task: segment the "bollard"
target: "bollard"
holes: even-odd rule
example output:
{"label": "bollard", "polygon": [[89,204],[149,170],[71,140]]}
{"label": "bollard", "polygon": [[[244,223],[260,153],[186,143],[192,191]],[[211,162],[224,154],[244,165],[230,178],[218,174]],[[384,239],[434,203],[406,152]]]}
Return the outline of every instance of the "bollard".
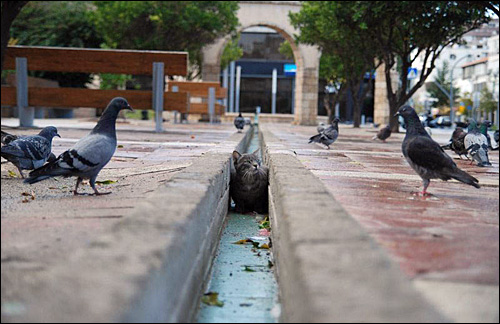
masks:
{"label": "bollard", "polygon": [[27,58],[16,57],[16,81],[17,83],[16,88],[17,104],[19,117],[20,127],[34,127],[34,107],[28,107],[28,83],[27,62]]}
{"label": "bollard", "polygon": [[163,117],[162,115],[163,111],[164,89],[165,82],[164,77],[164,62],[153,62],[153,71],[152,94],[153,100],[152,105],[155,112],[155,119],[156,125],[155,132],[163,132]]}
{"label": "bollard", "polygon": [[[174,124],[177,124],[178,123],[177,120],[179,113],[178,111],[174,111]],[[171,91],[172,92],[177,92],[179,91],[179,87],[177,86],[172,86]],[[179,123],[181,123],[181,119],[179,116]]]}
{"label": "bollard", "polygon": [[210,87],[208,90],[208,105],[209,119],[211,124],[213,124],[215,120],[215,89],[214,87]]}

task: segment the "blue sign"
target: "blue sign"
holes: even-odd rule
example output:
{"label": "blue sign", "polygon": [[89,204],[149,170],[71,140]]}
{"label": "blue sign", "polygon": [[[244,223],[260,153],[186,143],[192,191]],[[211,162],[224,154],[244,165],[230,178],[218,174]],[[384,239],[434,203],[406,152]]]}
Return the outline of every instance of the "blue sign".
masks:
{"label": "blue sign", "polygon": [[416,79],[418,74],[418,72],[417,68],[408,68],[408,78],[409,80],[414,79]]}
{"label": "blue sign", "polygon": [[285,76],[295,76],[297,68],[295,64],[284,64],[284,72]]}

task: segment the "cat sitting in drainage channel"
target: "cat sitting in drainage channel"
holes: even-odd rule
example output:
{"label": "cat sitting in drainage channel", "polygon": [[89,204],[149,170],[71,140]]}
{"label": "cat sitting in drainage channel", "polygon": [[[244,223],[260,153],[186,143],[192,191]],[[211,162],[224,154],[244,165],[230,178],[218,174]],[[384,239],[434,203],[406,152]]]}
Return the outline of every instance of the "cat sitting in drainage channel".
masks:
{"label": "cat sitting in drainage channel", "polygon": [[250,154],[241,154],[235,150],[232,154],[235,170],[231,173],[230,194],[236,205],[236,211],[241,213],[254,211],[263,214],[267,213],[268,209],[268,168],[262,165],[258,154],[260,149]]}

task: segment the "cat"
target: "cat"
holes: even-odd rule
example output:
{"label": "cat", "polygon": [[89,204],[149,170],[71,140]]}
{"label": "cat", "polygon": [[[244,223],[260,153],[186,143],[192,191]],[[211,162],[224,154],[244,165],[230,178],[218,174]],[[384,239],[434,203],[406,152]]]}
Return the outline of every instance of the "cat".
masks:
{"label": "cat", "polygon": [[234,150],[232,156],[235,169],[231,176],[230,194],[236,205],[236,212],[250,212],[254,211],[263,214],[267,213],[268,209],[268,168],[262,165],[258,154],[259,148],[251,154],[242,154]]}

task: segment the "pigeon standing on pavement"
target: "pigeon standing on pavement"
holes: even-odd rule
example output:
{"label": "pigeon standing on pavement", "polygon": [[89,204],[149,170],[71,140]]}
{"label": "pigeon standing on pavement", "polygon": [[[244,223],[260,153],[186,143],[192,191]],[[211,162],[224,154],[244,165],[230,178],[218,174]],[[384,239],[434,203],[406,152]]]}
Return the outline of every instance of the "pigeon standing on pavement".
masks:
{"label": "pigeon standing on pavement", "polygon": [[499,130],[497,130],[495,131],[493,136],[497,146],[496,147],[494,150],[498,150],[499,146],[500,146],[499,143],[500,138],[499,137]]}
{"label": "pigeon standing on pavement", "polygon": [[[54,136],[60,137],[56,127],[48,126],[41,130],[38,135],[17,137],[19,136],[9,134],[2,131],[2,143],[7,143],[1,147],[1,156],[13,164],[17,167],[22,178],[24,178],[23,170],[32,170],[43,166],[50,157],[52,153],[51,152],[52,140]],[[4,132],[6,135],[4,138]]]}
{"label": "pigeon standing on pavement", "polygon": [[245,120],[240,112],[238,116],[234,119],[234,124],[237,129],[238,129],[238,133],[241,133],[244,128],[245,124]]}
{"label": "pigeon standing on pavement", "polygon": [[457,154],[458,154],[461,160],[463,154],[467,157],[467,151],[464,143],[464,139],[467,134],[468,133],[464,131],[464,129],[460,127],[456,127],[456,128],[453,133],[451,138],[449,144],[442,146],[443,149],[449,149],[453,151]]}
{"label": "pigeon standing on pavement", "polygon": [[99,193],[95,186],[96,178],[100,171],[111,159],[115,151],[117,143],[116,132],[116,120],[119,112],[123,109],[133,110],[124,98],[118,97],[111,100],[107,107],[101,116],[97,124],[89,134],[78,141],[73,147],[59,155],[57,160],[31,172],[29,178],[23,182],[32,184],[51,177],[60,176],[68,177],[73,176],[77,177],[76,185],[73,193],[75,195],[79,194],[77,190],[79,185],[83,179],[89,179],[90,185],[94,191],[95,195],[109,194],[111,192]]}
{"label": "pigeon standing on pavement", "polygon": [[423,191],[420,193],[424,196],[428,195],[427,190],[431,179],[440,179],[446,181],[452,178],[480,189],[478,180],[459,168],[453,161],[444,151],[437,142],[432,139],[425,130],[419,119],[418,115],[412,107],[405,105],[400,108],[396,114],[403,117],[407,126],[406,135],[402,144],[402,151],[404,156],[410,165],[423,180]]}
{"label": "pigeon standing on pavement", "polygon": [[[20,136],[8,133],[4,131],[1,131],[1,143],[2,145],[6,145],[13,141],[18,139],[21,138],[25,138],[30,136],[24,135],[20,135]],[[55,160],[56,158],[56,156],[51,152],[47,160],[47,162],[51,162]],[[60,137],[58,133],[56,136]],[[57,133],[57,128],[56,131]]]}
{"label": "pigeon standing on pavement", "polygon": [[337,118],[334,118],[331,125],[327,128],[317,134],[317,135],[313,136],[309,139],[309,143],[315,142],[317,143],[321,143],[327,146],[328,149],[330,149],[330,145],[334,143],[337,140],[339,132],[338,127],[338,122],[341,120]]}
{"label": "pigeon standing on pavement", "polygon": [[372,140],[379,139],[385,142],[386,139],[389,138],[392,132],[389,124],[384,128],[380,129],[376,136],[373,137]]}
{"label": "pigeon standing on pavement", "polygon": [[479,130],[481,134],[483,134],[487,139],[488,148],[491,149],[493,149],[490,135],[488,134],[488,130],[492,125],[492,123],[490,121],[486,120],[481,123],[481,126]]}
{"label": "pigeon standing on pavement", "polygon": [[480,133],[477,127],[477,124],[475,120],[471,120],[469,126],[468,132],[464,139],[464,144],[469,156],[479,164],[476,165],[482,167],[487,166],[491,166],[488,155],[488,142],[486,136]]}

